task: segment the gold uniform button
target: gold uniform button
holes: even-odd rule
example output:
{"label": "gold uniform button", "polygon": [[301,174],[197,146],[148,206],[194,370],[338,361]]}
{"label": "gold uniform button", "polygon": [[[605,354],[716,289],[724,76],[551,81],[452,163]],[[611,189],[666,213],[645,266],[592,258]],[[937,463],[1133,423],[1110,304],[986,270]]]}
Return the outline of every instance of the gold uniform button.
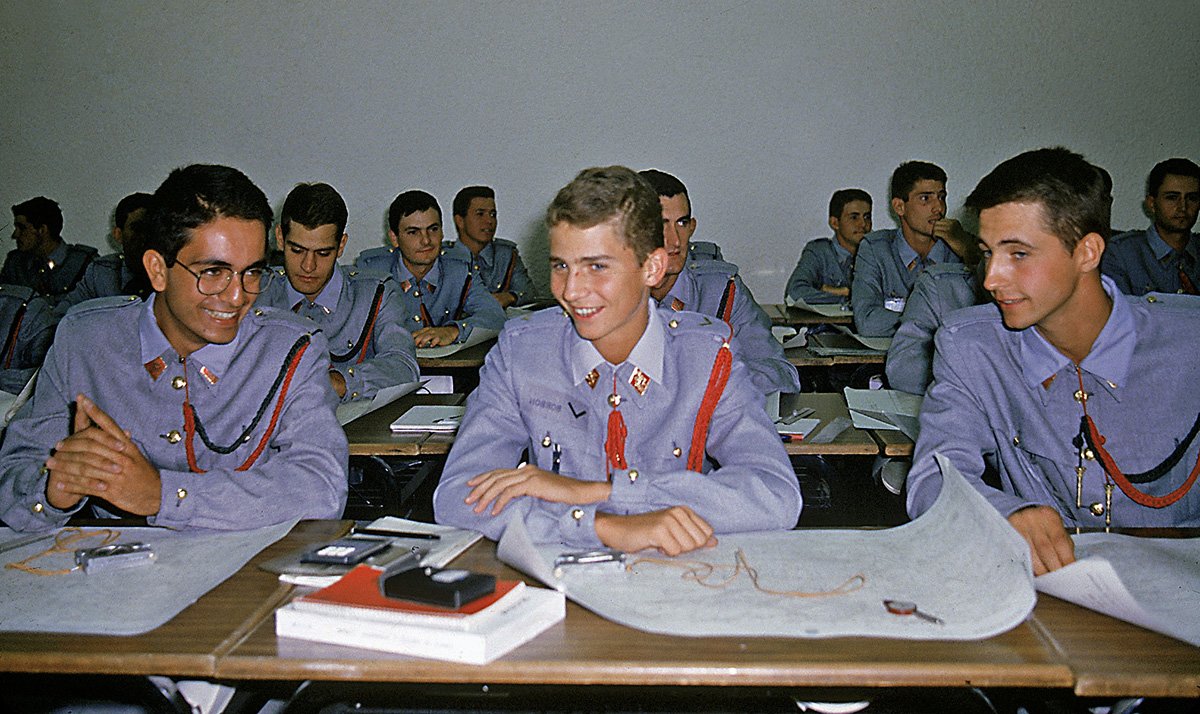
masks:
{"label": "gold uniform button", "polygon": [[608,397],[608,401],[611,407],[615,408],[619,406],[621,402],[621,397],[617,394],[613,394]]}
{"label": "gold uniform button", "polygon": [[357,399],[359,397],[359,393],[355,392],[354,391],[351,395],[352,400],[353,399]]}
{"label": "gold uniform button", "polygon": [[44,509],[43,503],[37,502],[32,507],[32,511],[35,513],[42,513]]}
{"label": "gold uniform button", "polygon": [[639,475],[638,471],[631,468],[628,472],[628,476],[631,483],[635,483]]}
{"label": "gold uniform button", "polygon": [[181,389],[187,385],[186,380],[181,376],[177,376],[172,379],[171,384],[172,387],[177,390]]}
{"label": "gold uniform button", "polygon": [[679,447],[675,447],[672,452],[675,457],[680,457],[682,453],[682,449]]}
{"label": "gold uniform button", "polygon": [[1083,451],[1083,456],[1086,460],[1093,461],[1096,459],[1095,453],[1092,449],[1088,448]]}
{"label": "gold uniform button", "polygon": [[167,435],[167,441],[171,444],[175,444],[181,441],[182,437],[181,433],[177,430],[171,430]]}
{"label": "gold uniform button", "polygon": [[1156,297],[1152,296],[1148,296],[1146,300],[1150,303],[1155,303],[1158,301]]}
{"label": "gold uniform button", "polygon": [[352,367],[347,369],[347,371],[349,375],[353,375],[354,373],[354,368]]}
{"label": "gold uniform button", "polygon": [[668,324],[669,324],[669,327],[674,328],[678,328],[679,322],[675,319],[671,319]]}
{"label": "gold uniform button", "polygon": [[582,519],[584,515],[583,509],[579,508],[574,508],[571,513],[572,518],[578,521]]}
{"label": "gold uniform button", "polygon": [[180,488],[177,491],[177,498],[180,500],[184,499],[188,496],[186,489]]}
{"label": "gold uniform button", "polygon": [[413,317],[414,321],[420,322],[420,317],[419,315]]}
{"label": "gold uniform button", "polygon": [[546,434],[541,442],[543,447],[548,448],[551,446],[552,442],[550,435]]}
{"label": "gold uniform button", "polygon": [[1013,444],[1015,447],[1019,447],[1020,443],[1020,437],[1018,436],[1014,436],[1012,440]]}
{"label": "gold uniform button", "polygon": [[1092,514],[1098,517],[1103,515],[1105,511],[1105,507],[1103,503],[1097,502],[1092,504],[1089,508]]}
{"label": "gold uniform button", "polygon": [[1082,403],[1086,401],[1088,397],[1087,393],[1081,390],[1076,390],[1073,395],[1074,399],[1078,402]]}
{"label": "gold uniform button", "polygon": [[255,308],[253,313],[257,316],[261,316],[264,314],[263,310],[259,308]]}

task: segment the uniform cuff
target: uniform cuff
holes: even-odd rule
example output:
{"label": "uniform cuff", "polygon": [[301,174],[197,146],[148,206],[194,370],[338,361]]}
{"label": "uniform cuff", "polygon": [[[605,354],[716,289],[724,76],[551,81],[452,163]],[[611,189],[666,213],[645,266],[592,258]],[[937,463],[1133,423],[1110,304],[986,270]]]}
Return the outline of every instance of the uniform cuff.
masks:
{"label": "uniform cuff", "polygon": [[562,543],[574,547],[598,547],[602,545],[595,531],[595,522],[596,506],[592,505],[571,506],[557,519]]}
{"label": "uniform cuff", "polygon": [[617,469],[612,472],[611,489],[609,501],[615,503],[626,503],[643,504],[648,501],[649,479],[643,478],[639,468],[633,467],[626,469]]}
{"label": "uniform cuff", "polygon": [[193,495],[190,487],[195,483],[196,475],[188,472],[160,470],[161,491],[159,512],[148,518],[148,524],[175,529],[182,529],[190,523],[196,512],[197,495]]}

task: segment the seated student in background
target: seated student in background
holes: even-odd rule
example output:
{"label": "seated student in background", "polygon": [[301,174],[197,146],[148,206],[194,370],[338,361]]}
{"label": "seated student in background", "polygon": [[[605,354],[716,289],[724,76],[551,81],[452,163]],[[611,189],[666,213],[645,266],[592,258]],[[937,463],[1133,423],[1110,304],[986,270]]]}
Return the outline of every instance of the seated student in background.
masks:
{"label": "seated student in background", "polygon": [[404,325],[410,329],[417,347],[429,347],[464,342],[474,327],[498,330],[504,327],[505,313],[496,300],[491,298],[483,282],[472,278],[469,263],[449,256],[441,257],[442,221],[440,207],[434,197],[422,191],[402,192],[391,204],[388,217],[391,248],[379,248],[362,251],[355,263],[359,269],[390,273],[400,288]]}
{"label": "seated student in background", "polygon": [[806,243],[786,286],[786,297],[812,304],[849,304],[854,262],[861,240],[872,229],[872,199],[866,191],[851,188],[834,191],[829,206],[829,224],[834,233],[832,238],[825,237],[812,239]]}
{"label": "seated student in background", "polygon": [[17,531],[60,526],[72,515],[86,508],[95,516],[146,516],[150,524],[172,528],[248,529],[298,518],[339,518],[347,492],[347,441],[333,414],[334,396],[329,385],[327,343],[311,323],[287,312],[251,307],[270,274],[266,264],[266,236],[273,217],[266,195],[237,170],[221,166],[195,165],[173,171],[156,192],[146,227],[144,265],[155,292],[146,302],[130,297],[101,299],[75,309],[62,320],[39,377],[33,397],[8,427],[0,457],[0,518]]}
{"label": "seated student in background", "polygon": [[[944,263],[931,266],[918,277],[900,318],[900,323],[888,349],[885,369],[889,387],[914,394],[923,394],[932,378],[933,341],[936,331],[948,315],[957,309],[987,302],[990,298],[982,286],[983,278],[980,265],[981,256],[977,245],[954,245],[955,252],[962,257],[965,263]],[[948,244],[954,244],[960,234],[945,238]]]}
{"label": "seated student in background", "polygon": [[413,337],[405,328],[400,301],[390,276],[349,270],[337,264],[348,240],[345,231],[348,214],[345,202],[332,185],[299,183],[287,196],[274,235],[284,260],[283,276],[276,275],[256,303],[294,312],[317,323],[328,342],[330,365],[328,375],[341,402],[373,398],[380,389],[415,380],[419,377]]}
{"label": "seated student in background", "polygon": [[1200,236],[1191,232],[1200,211],[1200,166],[1187,159],[1173,158],[1157,164],[1150,172],[1147,183],[1146,208],[1153,218],[1152,226],[1142,231],[1133,231],[1114,237],[1107,248],[1102,261],[1102,272],[1112,278],[1122,292],[1131,295],[1141,295],[1151,292],[1178,293],[1196,295],[1200,284]]}
{"label": "seated student in background", "polygon": [[47,198],[39,196],[13,206],[14,226],[13,237],[18,247],[9,252],[0,271],[0,283],[28,286],[52,303],[73,289],[98,251],[90,246],[64,243],[60,235],[63,224],[62,213],[57,203]]}
{"label": "seated student in background", "polygon": [[54,312],[61,317],[71,307],[88,299],[118,295],[137,294],[139,285],[145,281],[144,269],[140,266],[140,254],[137,261],[127,259],[125,253],[136,241],[136,234],[152,199],[150,194],[138,192],[123,197],[116,207],[112,239],[120,251],[99,257],[89,263],[82,277],[72,290],[57,301]]}
{"label": "seated student in background", "polygon": [[[1029,543],[1036,575],[1073,562],[1073,545],[1064,527],[1200,526],[1200,488],[1192,488],[1200,448],[1194,425],[1200,414],[1200,362],[1193,358],[1200,327],[1200,310],[1127,297],[1099,269],[1109,225],[1111,198],[1099,170],[1078,155],[1060,148],[1030,151],[1002,163],[983,179],[967,199],[967,207],[979,213],[980,238],[987,267],[984,285],[996,302],[959,311],[949,317],[935,337],[934,378],[923,403],[920,433],[909,478],[908,510],[915,518],[936,500],[942,480],[932,454],[947,456]],[[998,475],[999,488],[983,482],[985,469]]]}
{"label": "seated student in background", "polygon": [[459,191],[454,200],[452,208],[454,222],[458,236],[457,242],[443,242],[443,254],[469,263],[475,280],[480,280],[503,309],[532,296],[533,286],[515,244],[511,241],[495,238],[497,215],[494,189],[486,186],[469,186]]}
{"label": "seated student in background", "polygon": [[657,190],[662,209],[664,245],[667,261],[665,273],[660,283],[651,287],[650,293],[657,305],[676,310],[688,310],[720,318],[733,327],[733,351],[748,366],[752,383],[763,393],[778,392],[795,393],[801,391],[796,368],[787,361],[780,343],[771,333],[771,322],[738,275],[738,266],[714,258],[701,260],[690,259],[689,245],[696,226],[686,188],[675,176],[651,169],[639,173]]}
{"label": "seated student in background", "polygon": [[[627,168],[615,167],[586,169],[558,193],[547,212],[552,292],[564,311],[543,311],[511,321],[488,356],[433,499],[438,522],[477,530],[496,540],[512,520],[522,521],[535,542],[585,548],[603,545],[629,552],[653,547],[672,555],[716,544],[715,533],[793,528],[800,512],[800,493],[787,456],[742,363],[728,349],[729,326],[694,313],[652,308],[649,289],[662,281],[668,259],[662,243],[662,210],[651,185]],[[527,450],[529,463],[518,465]]]}
{"label": "seated student in background", "polygon": [[[962,231],[957,220],[946,218],[946,174],[939,166],[925,162],[911,161],[900,165],[893,173],[890,186],[891,206],[899,222],[897,229],[874,231],[863,238],[857,253],[851,290],[851,300],[857,332],[864,336],[890,337],[896,330],[907,299],[920,273],[931,265],[962,261],[942,238]],[[974,241],[974,237],[960,238],[959,242]]]}
{"label": "seated student in background", "polygon": [[0,285],[0,334],[4,340],[0,350],[0,390],[12,394],[18,394],[41,365],[53,340],[57,321],[49,304],[27,286],[13,285]]}

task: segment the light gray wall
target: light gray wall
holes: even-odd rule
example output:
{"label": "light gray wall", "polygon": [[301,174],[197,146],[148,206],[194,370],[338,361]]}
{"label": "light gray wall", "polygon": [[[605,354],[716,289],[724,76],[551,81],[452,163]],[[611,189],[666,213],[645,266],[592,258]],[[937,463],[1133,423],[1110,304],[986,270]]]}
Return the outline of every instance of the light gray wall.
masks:
{"label": "light gray wall", "polygon": [[995,164],[1020,150],[1061,143],[1111,170],[1115,183],[1114,225],[1125,228],[1146,224],[1140,205],[1145,174],[1157,160],[1178,154],[1200,159],[1199,13],[1194,2],[849,2],[425,2],[191,0],[166,2],[9,0],[0,5],[0,202],[5,206],[41,193],[57,199],[64,208],[66,239],[104,248],[115,201],[134,190],[153,190],[172,167],[198,161],[236,165],[264,188],[276,206],[298,180],[328,180],[344,194],[351,210],[349,258],[384,241],[385,206],[401,190],[417,187],[434,192],[448,214],[451,197],[463,185],[486,182],[498,190],[501,235],[513,237],[544,284],[545,239],[539,217],[555,191],[584,166],[614,163],[666,169],[688,183],[699,224],[696,239],[718,241],[762,302],[777,302],[804,240],[826,233],[828,195],[839,187],[862,186],[876,198],[876,227],[893,225],[886,209],[887,176],[898,163],[915,157],[937,162],[949,172],[952,216],[973,184]]}

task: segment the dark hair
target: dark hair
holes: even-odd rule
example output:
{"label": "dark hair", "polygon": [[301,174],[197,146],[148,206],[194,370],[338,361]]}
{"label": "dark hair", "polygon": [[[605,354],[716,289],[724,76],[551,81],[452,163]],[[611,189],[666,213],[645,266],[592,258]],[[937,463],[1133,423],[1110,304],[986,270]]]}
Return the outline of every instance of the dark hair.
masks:
{"label": "dark hair", "polygon": [[584,229],[614,220],[627,246],[632,249],[640,264],[656,249],[663,247],[662,208],[657,194],[651,184],[642,176],[623,166],[586,168],[559,191],[548,208],[545,222],[548,229],[563,223]]}
{"label": "dark hair", "polygon": [[150,194],[142,192],[137,192],[128,195],[121,199],[116,206],[114,219],[116,227],[123,230],[129,215],[138,210],[144,209],[148,210],[154,198]]}
{"label": "dark hair", "polygon": [[829,216],[832,218],[840,218],[845,206],[852,201],[865,201],[869,206],[873,205],[871,197],[865,190],[854,188],[848,188],[835,191],[831,198],[829,206]]}
{"label": "dark hair", "polygon": [[155,192],[145,223],[146,230],[141,231],[143,250],[155,250],[163,256],[168,266],[173,265],[178,253],[189,241],[194,230],[218,218],[234,218],[260,222],[264,227],[264,251],[266,247],[265,233],[273,224],[273,214],[265,193],[240,171],[228,166],[195,164],[173,170]]}
{"label": "dark hair", "polygon": [[13,217],[23,216],[33,227],[47,227],[50,235],[58,237],[62,231],[63,219],[61,209],[56,202],[43,196],[38,196],[12,206]]}
{"label": "dark hair", "polygon": [[390,205],[388,215],[388,224],[391,232],[398,232],[399,223],[402,218],[411,214],[432,209],[436,211],[440,222],[442,214],[439,204],[433,196],[423,191],[417,190],[411,190],[399,194]]}
{"label": "dark hair", "polygon": [[468,210],[473,199],[478,198],[495,199],[495,192],[491,187],[485,186],[468,186],[459,191],[453,200],[452,209],[452,215],[465,217]]}
{"label": "dark hair", "polygon": [[299,183],[290,191],[281,209],[280,222],[282,232],[286,237],[293,222],[311,230],[327,224],[335,225],[337,241],[344,234],[348,213],[345,201],[333,187],[325,183]]}
{"label": "dark hair", "polygon": [[679,179],[672,175],[656,169],[649,169],[639,172],[639,175],[646,179],[655,190],[658,196],[668,198],[681,194],[688,198],[690,208],[690,199],[686,187]]}
{"label": "dark hair", "polygon": [[1147,196],[1155,197],[1167,175],[1175,175],[1193,178],[1200,180],[1200,166],[1185,158],[1172,158],[1163,161],[1154,166],[1149,174],[1147,184]]}
{"label": "dark hair", "polygon": [[890,199],[898,198],[906,202],[914,186],[919,180],[931,180],[940,182],[944,185],[948,179],[944,170],[934,164],[920,161],[908,161],[897,167],[892,174],[890,188]]}
{"label": "dark hair", "polygon": [[965,204],[967,208],[978,213],[1001,204],[1017,202],[1041,204],[1046,230],[1057,236],[1068,252],[1072,252],[1080,239],[1090,233],[1097,233],[1107,240],[1110,235],[1111,192],[1107,187],[1102,170],[1086,161],[1081,155],[1060,147],[1029,151],[1004,161],[983,178],[967,198]]}

